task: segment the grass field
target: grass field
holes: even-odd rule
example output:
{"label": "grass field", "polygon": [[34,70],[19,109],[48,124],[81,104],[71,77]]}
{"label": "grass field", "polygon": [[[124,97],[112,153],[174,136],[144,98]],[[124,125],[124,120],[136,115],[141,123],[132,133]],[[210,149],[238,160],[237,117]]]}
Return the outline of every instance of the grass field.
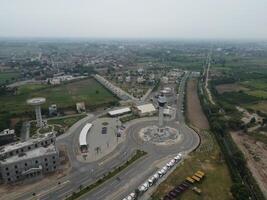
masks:
{"label": "grass field", "polygon": [[249,104],[244,107],[252,109],[254,110],[263,112],[267,113],[267,101],[261,101],[261,102],[253,104]]}
{"label": "grass field", "polygon": [[36,84],[38,85],[29,84],[22,86],[18,88],[18,95],[8,95],[0,97],[0,104],[1,102],[0,112],[8,111],[12,113],[19,113],[27,111],[32,111],[32,108],[25,103],[28,98],[39,97],[46,97],[46,103],[43,108],[47,107],[52,104],[57,104],[58,109],[67,108],[71,108],[75,109],[76,102],[84,101],[87,107],[93,107],[99,105],[117,101],[117,98],[115,97],[107,90],[101,85],[93,79],[86,79],[79,81],[61,85],[57,86],[51,86]]}
{"label": "grass field", "polygon": [[256,80],[257,79],[252,79],[250,80],[249,80],[241,82],[241,84],[245,86],[246,87],[257,90],[266,90],[267,92],[267,81],[262,79]]}
{"label": "grass field", "polygon": [[48,106],[52,104],[56,104],[59,111],[76,111],[76,103],[81,101],[85,102],[86,109],[93,109],[102,106],[106,106],[110,104],[114,104],[118,102],[118,99],[101,85],[93,79],[85,79],[78,81],[69,83],[57,86],[53,86],[38,84],[30,84],[24,85],[18,88],[18,94],[15,95],[11,94],[0,96],[0,125],[1,129],[9,128],[9,119],[19,117],[30,117],[34,118],[34,111],[32,107],[26,104],[26,100],[33,97],[46,97],[46,103],[42,107],[43,113],[47,115]]}
{"label": "grass field", "polygon": [[246,91],[245,93],[247,93],[249,95],[261,98],[266,98],[267,100],[267,91],[259,90],[254,90],[250,91]]}
{"label": "grass field", "polygon": [[48,124],[55,124],[60,125],[65,128],[69,128],[70,127],[75,123],[86,116],[86,114],[80,114],[82,115],[77,115],[69,117],[60,118],[56,119],[50,119],[48,120]]}
{"label": "grass field", "polygon": [[206,174],[206,176],[201,183],[194,184],[203,191],[201,195],[196,195],[193,191],[189,190],[182,194],[180,199],[191,200],[215,200],[226,200],[231,199],[230,191],[231,181],[230,176],[225,163],[220,161],[220,153],[218,145],[214,145],[214,148],[212,152],[196,152],[192,153],[190,157],[186,159],[182,165],[177,167],[175,171],[161,184],[155,194],[153,194],[153,200],[157,200],[162,198],[163,196],[180,183],[188,176],[192,176],[197,170],[203,170]]}
{"label": "grass field", "polygon": [[18,73],[14,72],[1,72],[0,75],[0,85],[6,83],[8,80],[8,83],[12,81],[12,80],[17,78],[19,75]]}

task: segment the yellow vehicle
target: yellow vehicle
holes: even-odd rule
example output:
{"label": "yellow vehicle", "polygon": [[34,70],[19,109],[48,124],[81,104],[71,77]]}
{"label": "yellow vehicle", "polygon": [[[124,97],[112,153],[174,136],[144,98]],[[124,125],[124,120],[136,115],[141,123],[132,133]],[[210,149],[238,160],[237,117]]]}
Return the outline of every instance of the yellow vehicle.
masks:
{"label": "yellow vehicle", "polygon": [[203,178],[203,175],[198,173],[193,174],[201,179]]}
{"label": "yellow vehicle", "polygon": [[192,179],[196,180],[198,183],[200,180],[201,179],[195,176],[192,176]]}
{"label": "yellow vehicle", "polygon": [[197,171],[197,173],[202,174],[200,175],[205,176],[205,173],[201,171]]}
{"label": "yellow vehicle", "polygon": [[187,177],[186,180],[191,183],[192,183],[192,184],[196,181],[192,179],[193,178]]}

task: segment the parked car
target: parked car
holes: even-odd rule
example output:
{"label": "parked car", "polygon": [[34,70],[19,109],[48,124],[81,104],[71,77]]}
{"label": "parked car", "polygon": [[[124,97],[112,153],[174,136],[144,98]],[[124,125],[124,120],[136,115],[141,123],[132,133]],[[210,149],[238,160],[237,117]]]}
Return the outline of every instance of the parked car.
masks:
{"label": "parked car", "polygon": [[129,196],[133,197],[132,198],[132,199],[136,199],[137,196],[136,193],[132,192],[132,194],[131,192]]}

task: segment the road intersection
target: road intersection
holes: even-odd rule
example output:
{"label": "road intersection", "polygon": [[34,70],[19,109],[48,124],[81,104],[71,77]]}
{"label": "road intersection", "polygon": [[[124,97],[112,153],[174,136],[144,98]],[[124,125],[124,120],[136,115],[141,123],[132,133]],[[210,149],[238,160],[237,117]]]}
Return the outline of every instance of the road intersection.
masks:
{"label": "road intersection", "polygon": [[180,84],[176,108],[176,117],[172,120],[166,121],[166,125],[178,129],[182,136],[177,144],[163,146],[154,144],[149,142],[145,142],[139,137],[138,132],[144,127],[158,123],[157,117],[143,118],[131,121],[125,124],[126,128],[125,132],[126,138],[124,142],[119,144],[113,152],[94,162],[87,163],[77,160],[77,156],[79,152],[78,138],[81,130],[86,123],[91,122],[107,112],[107,110],[93,115],[89,115],[76,123],[64,134],[57,138],[57,145],[65,146],[68,152],[69,160],[71,165],[71,169],[68,175],[57,180],[57,182],[53,182],[49,185],[45,185],[39,188],[35,188],[35,194],[34,198],[30,192],[16,198],[19,199],[42,199],[53,200],[64,199],[73,193],[78,191],[82,187],[92,184],[116,167],[127,161],[134,153],[138,149],[146,151],[149,154],[138,160],[118,174],[95,189],[82,196],[80,199],[89,199],[96,200],[111,199],[118,200],[123,198],[132,191],[133,191],[145,180],[155,172],[160,164],[167,158],[180,152],[191,152],[198,146],[200,141],[197,133],[186,125],[183,114],[183,106],[185,85],[190,73],[186,73]]}

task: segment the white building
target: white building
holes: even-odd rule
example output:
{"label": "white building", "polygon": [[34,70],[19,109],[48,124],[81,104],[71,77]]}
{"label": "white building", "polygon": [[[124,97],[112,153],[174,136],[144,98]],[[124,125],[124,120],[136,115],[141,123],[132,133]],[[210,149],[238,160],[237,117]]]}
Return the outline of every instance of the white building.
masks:
{"label": "white building", "polygon": [[131,112],[131,111],[130,107],[124,107],[126,108],[115,109],[117,110],[109,111],[108,114],[112,117],[113,117],[126,114]]}
{"label": "white building", "polygon": [[157,111],[153,104],[152,103],[148,103],[150,104],[146,104],[137,106],[134,107],[135,112],[140,116],[150,116],[154,115]]}
{"label": "white building", "polygon": [[167,78],[169,77],[163,76],[161,79],[161,80],[164,84],[168,84],[169,79]]}

